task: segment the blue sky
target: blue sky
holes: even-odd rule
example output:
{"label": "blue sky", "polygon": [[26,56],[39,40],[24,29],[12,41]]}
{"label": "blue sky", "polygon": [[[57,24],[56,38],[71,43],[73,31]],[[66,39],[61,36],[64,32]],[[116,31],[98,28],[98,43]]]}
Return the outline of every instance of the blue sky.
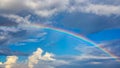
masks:
{"label": "blue sky", "polygon": [[99,42],[104,41],[110,41],[115,40],[119,40],[120,36],[119,37],[120,33],[120,29],[116,28],[117,29],[110,29],[101,31],[93,34],[89,34],[88,37],[93,40],[99,43]]}
{"label": "blue sky", "polygon": [[[0,2],[0,62],[2,62],[10,58],[9,56],[14,56],[18,57],[22,56],[23,57],[27,57],[23,60],[30,61],[28,58],[37,54],[35,53],[40,51],[41,48],[43,52],[41,55],[43,60],[47,63],[46,59],[51,59],[51,55],[54,54],[54,59],[56,59],[56,61],[54,61],[49,64],[42,65],[40,60],[38,64],[36,64],[34,68],[39,68],[39,64],[40,64],[42,68],[46,68],[51,67],[56,68],[80,68],[78,67],[86,68],[85,65],[89,66],[93,68],[96,68],[96,66],[100,66],[102,68],[118,68],[120,67],[116,60],[114,60],[103,51],[98,48],[90,42],[81,38],[77,38],[69,34],[56,31],[52,30],[47,30],[39,28],[24,27],[33,24],[45,25],[46,26],[68,31],[74,34],[82,35],[84,38],[88,39],[93,42],[100,46],[99,44],[103,44],[101,46],[116,56],[120,57],[119,51],[120,47],[120,5],[120,1],[118,0],[68,0],[1,0]],[[6,65],[5,63],[0,63],[0,67],[8,65],[6,61]],[[49,57],[45,58],[44,59],[45,52],[48,52]],[[15,61],[15,65],[11,65],[13,68],[18,64],[18,68],[20,64]],[[27,68],[25,67],[24,66],[29,62],[23,62],[23,68]],[[105,62],[109,64],[105,65],[104,64]],[[101,60],[101,58],[103,59],[105,60]],[[84,63],[81,65],[79,64]],[[111,67],[108,66],[111,65]],[[80,59],[82,58],[83,60]],[[69,62],[64,62],[67,61]]]}

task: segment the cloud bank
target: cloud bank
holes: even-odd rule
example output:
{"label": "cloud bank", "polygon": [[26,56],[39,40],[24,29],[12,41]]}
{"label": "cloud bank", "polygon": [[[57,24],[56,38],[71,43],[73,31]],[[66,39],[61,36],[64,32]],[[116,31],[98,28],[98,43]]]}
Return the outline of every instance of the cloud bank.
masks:
{"label": "cloud bank", "polygon": [[[110,4],[112,5],[106,4],[96,4],[92,3],[95,1],[89,0],[53,0],[55,1],[51,0],[43,0],[45,1],[41,0],[3,0],[5,1],[0,1],[0,7],[1,11],[0,12],[2,13],[7,12],[5,13],[18,13],[22,11],[27,11],[35,14],[42,17],[49,17],[55,15],[60,12],[75,12],[73,11],[78,12],[91,13],[99,15],[119,15],[120,13],[119,14],[120,8],[120,6],[118,5]],[[9,12],[8,11],[9,9]]]}
{"label": "cloud bank", "polygon": [[[9,56],[6,58],[6,62],[3,63],[3,62],[0,63],[0,67],[5,68],[3,67],[8,68],[17,68],[15,67],[20,68],[42,68],[40,67],[45,68],[72,68],[76,67],[77,68],[81,67],[82,68],[90,66],[93,68],[99,67],[104,68],[104,67],[109,68],[114,68],[115,65],[117,67],[115,68],[119,68],[119,64],[117,60],[116,62],[113,57],[99,56],[98,56],[83,55],[82,57],[82,55],[78,56],[54,56],[53,54],[46,52],[46,53],[40,48],[39,48],[35,51],[34,51],[32,55],[28,56],[28,59],[20,61],[19,62],[19,57],[15,56]],[[112,67],[108,65],[112,65],[114,67]]]}

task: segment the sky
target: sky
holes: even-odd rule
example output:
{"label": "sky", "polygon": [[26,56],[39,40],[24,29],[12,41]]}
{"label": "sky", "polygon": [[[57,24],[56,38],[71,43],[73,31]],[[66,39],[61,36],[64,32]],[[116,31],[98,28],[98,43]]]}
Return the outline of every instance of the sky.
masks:
{"label": "sky", "polygon": [[[16,68],[14,67],[23,68],[76,68],[109,68],[119,68],[120,66],[119,58],[120,56],[119,49],[120,51],[120,1],[118,0],[64,0],[0,0],[0,68]],[[10,61],[14,58],[16,58],[12,61]],[[20,66],[22,65],[23,67]]]}

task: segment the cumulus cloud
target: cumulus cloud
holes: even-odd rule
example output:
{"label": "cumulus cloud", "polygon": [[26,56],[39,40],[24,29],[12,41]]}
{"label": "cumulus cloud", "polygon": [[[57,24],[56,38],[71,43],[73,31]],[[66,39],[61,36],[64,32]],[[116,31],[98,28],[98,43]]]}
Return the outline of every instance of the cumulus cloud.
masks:
{"label": "cumulus cloud", "polygon": [[33,68],[34,64],[37,64],[39,60],[40,57],[41,59],[41,55],[43,51],[41,49],[37,49],[37,51],[33,53],[33,55],[29,57],[29,59],[28,64],[29,68]]}
{"label": "cumulus cloud", "polygon": [[53,55],[49,53],[46,53],[46,54],[42,56],[43,50],[39,48],[38,47],[37,51],[34,52],[33,55],[30,56],[28,62],[28,67],[30,68],[34,68],[34,66],[36,63],[37,65],[40,60],[46,60],[47,61],[56,60],[52,58]]}
{"label": "cumulus cloud", "polygon": [[13,64],[15,64],[18,58],[17,56],[9,56],[8,55],[7,60],[4,64],[5,64],[5,68],[12,68]]}
{"label": "cumulus cloud", "polygon": [[1,65],[4,63],[0,62],[0,66]]}

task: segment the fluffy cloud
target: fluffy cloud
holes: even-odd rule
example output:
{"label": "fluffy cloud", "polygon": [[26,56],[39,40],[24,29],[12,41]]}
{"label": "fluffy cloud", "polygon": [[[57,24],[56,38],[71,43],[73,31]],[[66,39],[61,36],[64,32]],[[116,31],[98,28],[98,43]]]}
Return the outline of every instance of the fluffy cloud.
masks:
{"label": "fluffy cloud", "polygon": [[34,65],[37,64],[38,64],[39,60],[44,60],[49,61],[54,60],[56,60],[52,58],[52,54],[48,53],[46,53],[46,54],[42,56],[43,50],[42,51],[39,47],[36,52],[32,53],[34,54],[30,56],[28,62],[28,67],[30,68],[34,68]]}
{"label": "fluffy cloud", "polygon": [[0,66],[1,65],[4,63],[0,62]]}
{"label": "fluffy cloud", "polygon": [[9,56],[8,55],[7,60],[4,64],[5,64],[5,68],[12,68],[13,64],[15,64],[18,58],[19,57],[13,56]]}

